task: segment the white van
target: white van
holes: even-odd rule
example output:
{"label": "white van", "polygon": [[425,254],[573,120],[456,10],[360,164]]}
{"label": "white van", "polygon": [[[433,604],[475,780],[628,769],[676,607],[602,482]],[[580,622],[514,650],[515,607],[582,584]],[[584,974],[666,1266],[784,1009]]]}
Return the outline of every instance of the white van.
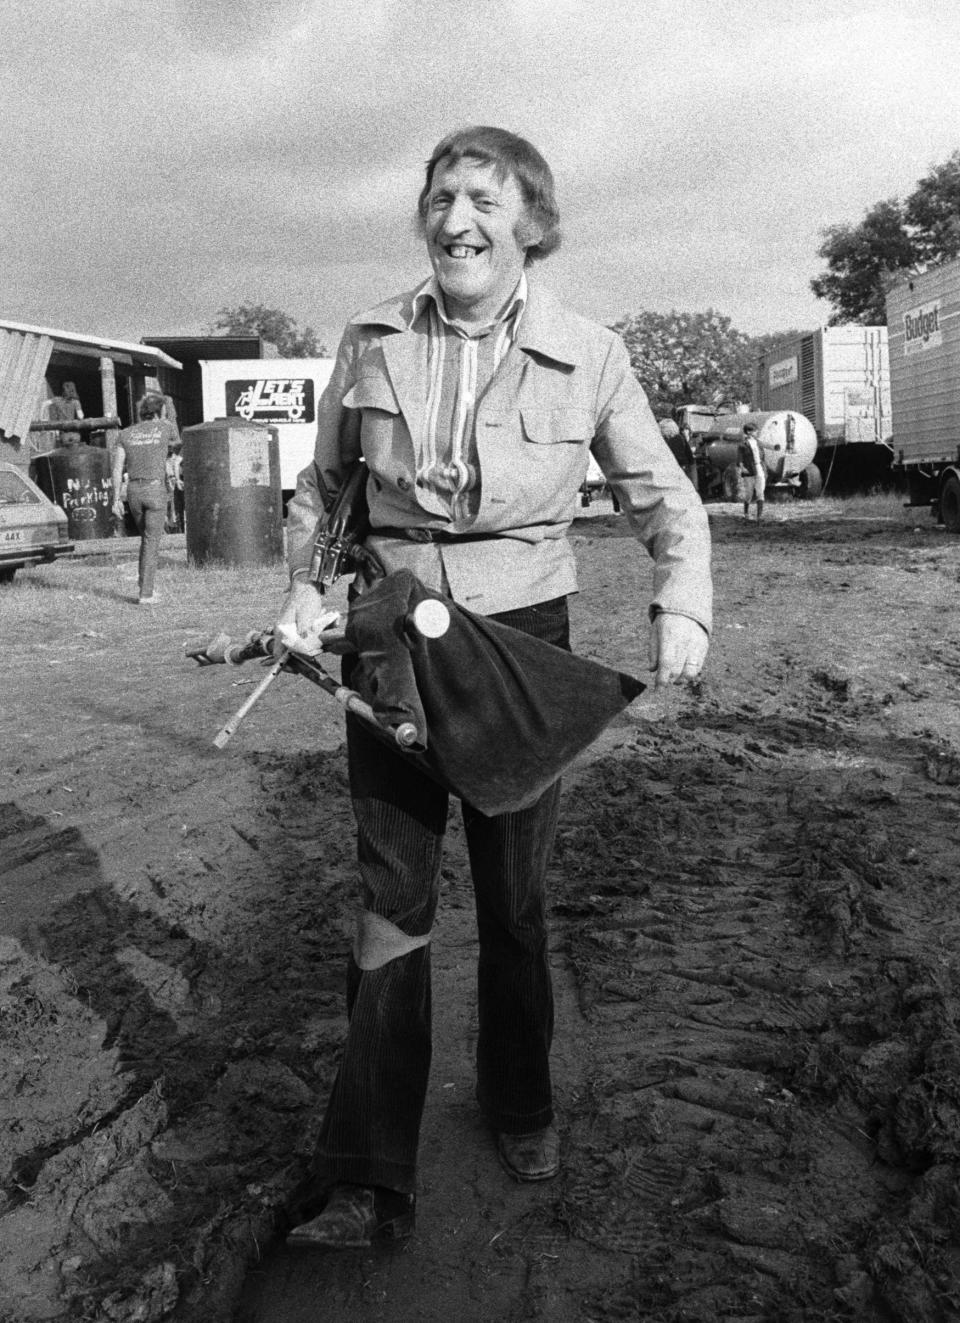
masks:
{"label": "white van", "polygon": [[260,421],[276,426],[279,438],[281,485],[286,500],[295,491],[297,475],[312,459],[316,433],[316,406],[332,372],[334,362],[332,358],[200,360],[204,422],[225,418],[241,418],[246,421]]}

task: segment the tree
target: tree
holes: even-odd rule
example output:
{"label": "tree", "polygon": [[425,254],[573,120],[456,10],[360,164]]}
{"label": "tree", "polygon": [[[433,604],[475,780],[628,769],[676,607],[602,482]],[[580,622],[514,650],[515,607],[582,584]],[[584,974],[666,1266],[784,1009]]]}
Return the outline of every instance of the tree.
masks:
{"label": "tree", "polygon": [[829,324],[852,322],[869,325],[886,323],[885,293],[892,276],[899,271],[917,270],[960,255],[960,150],[945,162],[929,171],[903,203],[897,197],[875,203],[857,225],[842,224],[826,227],[818,254],[827,264],[827,271],[810,281],[813,294],[834,305]]}
{"label": "tree", "polygon": [[694,403],[717,406],[751,400],[756,352],[753,339],[732,327],[730,318],[709,309],[701,313],[676,312],[663,314],[645,311],[626,317],[611,328],[624,339],[634,372],[645,390],[656,416],[668,416],[676,405]]}
{"label": "tree", "polygon": [[960,151],[956,151],[946,162],[932,170],[928,176],[920,180],[915,191],[907,200],[905,208],[905,220],[911,231],[919,263],[927,265],[946,260],[960,255]]}
{"label": "tree", "polygon": [[217,314],[217,320],[209,330],[210,334],[259,334],[263,340],[275,347],[279,356],[287,358],[318,357],[329,356],[325,346],[318,344],[315,331],[309,325],[300,333],[296,320],[280,310],[268,308],[261,304],[242,304],[234,308],[221,308]]}
{"label": "tree", "polygon": [[826,228],[818,255],[827,261],[828,272],[810,281],[813,294],[833,305],[834,310],[828,320],[831,325],[853,322],[865,325],[885,324],[885,288],[892,273],[915,265],[917,249],[907,229],[903,209],[897,198],[875,203],[858,225],[841,224]]}

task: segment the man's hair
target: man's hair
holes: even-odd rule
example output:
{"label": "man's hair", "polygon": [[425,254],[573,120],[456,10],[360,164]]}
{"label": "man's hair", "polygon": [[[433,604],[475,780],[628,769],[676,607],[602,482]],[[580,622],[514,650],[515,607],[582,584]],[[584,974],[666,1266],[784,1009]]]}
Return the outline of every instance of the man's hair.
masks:
{"label": "man's hair", "polygon": [[160,416],[162,412],[164,403],[162,396],[152,393],[148,393],[140,401],[138,407],[138,417],[142,420]]}
{"label": "man's hair", "polygon": [[[526,207],[527,217],[542,231],[539,241],[526,246],[525,264],[545,258],[559,247],[561,240],[559,213],[552,173],[546,161],[533,145],[523,138],[505,130],[488,126],[469,126],[449,134],[438,143],[426,165],[426,179],[418,201],[418,228],[424,232],[433,176],[438,164],[455,165],[464,157],[492,165],[501,184],[511,174],[516,180]],[[522,243],[522,231],[517,240]]]}
{"label": "man's hair", "polygon": [[757,432],[757,426],[752,423],[746,423],[743,427],[743,435],[753,434]]}

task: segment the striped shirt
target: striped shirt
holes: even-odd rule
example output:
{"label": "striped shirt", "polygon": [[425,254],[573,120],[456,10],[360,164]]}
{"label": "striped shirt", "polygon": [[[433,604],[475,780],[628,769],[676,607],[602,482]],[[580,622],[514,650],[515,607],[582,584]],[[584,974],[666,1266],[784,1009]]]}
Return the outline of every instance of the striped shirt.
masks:
{"label": "striped shirt", "polygon": [[479,400],[514,343],[527,296],[527,279],[523,273],[514,295],[498,321],[470,333],[454,323],[447,316],[439,284],[433,276],[415,295],[412,324],[427,330],[426,398],[426,421],[422,437],[417,438],[417,483],[443,501],[454,523],[473,519],[479,507],[481,482],[475,436],[475,412]]}

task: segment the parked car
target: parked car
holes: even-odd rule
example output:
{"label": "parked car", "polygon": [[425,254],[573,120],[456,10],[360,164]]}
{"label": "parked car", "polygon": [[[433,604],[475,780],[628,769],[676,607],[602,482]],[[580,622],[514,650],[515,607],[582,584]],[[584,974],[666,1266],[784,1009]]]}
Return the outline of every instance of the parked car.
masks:
{"label": "parked car", "polygon": [[29,477],[13,463],[0,462],[0,582],[10,581],[19,568],[73,554],[74,546],[68,539],[68,519],[66,513],[49,499]]}

